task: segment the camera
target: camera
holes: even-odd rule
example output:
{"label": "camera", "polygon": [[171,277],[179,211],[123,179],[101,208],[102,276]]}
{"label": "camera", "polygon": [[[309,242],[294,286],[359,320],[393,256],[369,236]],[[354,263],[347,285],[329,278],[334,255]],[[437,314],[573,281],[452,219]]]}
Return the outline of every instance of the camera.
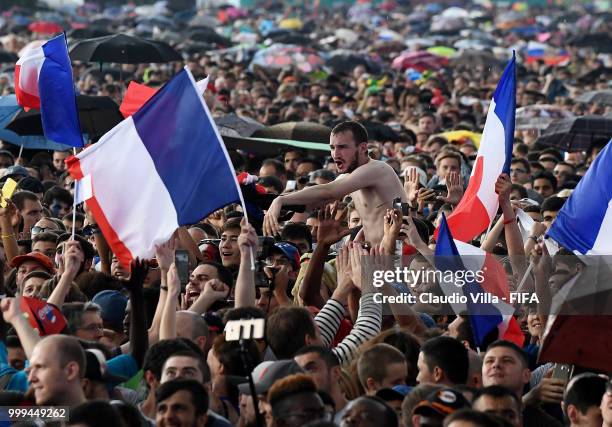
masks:
{"label": "camera", "polygon": [[261,235],[258,239],[258,243],[257,258],[255,262],[255,287],[263,287],[267,288],[272,286],[272,281],[266,274],[264,270],[266,266],[266,261],[270,256],[275,243],[274,238],[267,236],[263,237]]}

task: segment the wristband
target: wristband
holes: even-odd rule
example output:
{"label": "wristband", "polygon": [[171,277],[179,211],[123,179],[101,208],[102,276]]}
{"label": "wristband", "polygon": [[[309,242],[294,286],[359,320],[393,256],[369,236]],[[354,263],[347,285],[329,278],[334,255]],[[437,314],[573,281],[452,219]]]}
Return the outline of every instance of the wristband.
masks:
{"label": "wristband", "polygon": [[516,221],[516,217],[513,217],[507,220],[504,220],[503,224],[506,225],[510,224],[514,221]]}
{"label": "wristband", "polygon": [[168,287],[166,286],[160,286],[160,290],[163,290],[168,291]]}

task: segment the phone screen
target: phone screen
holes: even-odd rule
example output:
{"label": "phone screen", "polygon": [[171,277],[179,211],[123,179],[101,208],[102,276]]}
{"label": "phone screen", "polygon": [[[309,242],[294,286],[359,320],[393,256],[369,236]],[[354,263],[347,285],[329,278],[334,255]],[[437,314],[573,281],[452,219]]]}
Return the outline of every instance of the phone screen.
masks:
{"label": "phone screen", "polygon": [[175,250],[175,263],[181,285],[183,291],[185,287],[189,280],[189,261],[188,252],[185,250]]}

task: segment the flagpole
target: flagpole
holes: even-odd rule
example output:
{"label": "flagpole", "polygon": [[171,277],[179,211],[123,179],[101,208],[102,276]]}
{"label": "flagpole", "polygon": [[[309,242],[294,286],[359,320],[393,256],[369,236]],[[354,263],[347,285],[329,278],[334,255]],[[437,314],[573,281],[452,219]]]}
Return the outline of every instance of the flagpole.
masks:
{"label": "flagpole", "polygon": [[20,144],[20,148],[18,156],[18,159],[21,159],[24,147],[23,144]]}
{"label": "flagpole", "polygon": [[[72,223],[72,233],[71,238],[70,240],[74,241],[75,239],[76,225],[76,207],[77,203],[76,203],[78,191],[77,184],[78,186],[78,181],[75,181],[74,193],[73,198],[73,202]],[[76,155],[76,147],[73,147],[73,155],[77,156]]]}
{"label": "flagpole", "polygon": [[521,291],[524,284],[527,279],[528,276],[532,271],[534,267],[534,265],[533,261],[531,261],[528,266],[522,278],[517,287],[517,292],[519,292]]}

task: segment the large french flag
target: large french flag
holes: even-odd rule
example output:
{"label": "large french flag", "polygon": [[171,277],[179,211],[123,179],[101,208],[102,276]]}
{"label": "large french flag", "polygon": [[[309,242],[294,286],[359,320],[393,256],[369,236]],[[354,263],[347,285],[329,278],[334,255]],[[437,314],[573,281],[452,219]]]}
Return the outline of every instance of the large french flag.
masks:
{"label": "large french flag", "polygon": [[228,204],[241,201],[242,197],[229,156],[200,93],[190,72],[185,69],[179,73],[134,114],[127,118],[101,138],[99,142],[67,160],[68,170],[76,180],[90,174],[93,197],[86,202],[114,253],[123,265],[127,265],[134,257],[149,258],[154,256],[155,245],[166,242],[179,226],[196,223],[214,211]]}
{"label": "large french flag", "polygon": [[44,133],[47,138],[60,143],[77,147],[83,147],[83,138],[81,133],[72,74],[72,69],[64,33],[44,43],[41,47],[27,50],[15,65],[15,90],[18,104],[26,108],[40,109]]}
{"label": "large french flag", "polygon": [[490,104],[479,148],[467,189],[459,204],[448,217],[448,224],[455,238],[464,242],[470,241],[487,229],[498,211],[498,197],[495,191],[495,182],[502,172],[509,174],[515,125],[516,93],[515,58],[514,53],[512,58],[506,67],[499,82]]}
{"label": "large french flag", "polygon": [[[507,277],[503,267],[492,254],[486,252],[481,249],[458,240],[454,240],[444,214],[439,227],[439,232],[435,250],[435,268],[441,271],[463,272],[468,271],[483,273],[483,279],[481,283],[475,280],[468,281],[462,286],[457,286],[454,282],[440,283],[443,292],[447,295],[458,293],[467,297],[467,303],[450,304],[456,314],[468,311],[476,345],[480,347],[491,332],[497,329],[499,338],[511,341],[522,347],[524,341],[524,337],[517,320],[513,317],[514,309],[509,303],[510,296]],[[486,292],[499,298],[498,302],[491,302],[479,300],[474,303],[473,296],[483,296]]]}
{"label": "large french flag", "polygon": [[563,247],[577,254],[588,255],[612,255],[612,139],[597,156],[595,160],[559,212],[547,234]]}

